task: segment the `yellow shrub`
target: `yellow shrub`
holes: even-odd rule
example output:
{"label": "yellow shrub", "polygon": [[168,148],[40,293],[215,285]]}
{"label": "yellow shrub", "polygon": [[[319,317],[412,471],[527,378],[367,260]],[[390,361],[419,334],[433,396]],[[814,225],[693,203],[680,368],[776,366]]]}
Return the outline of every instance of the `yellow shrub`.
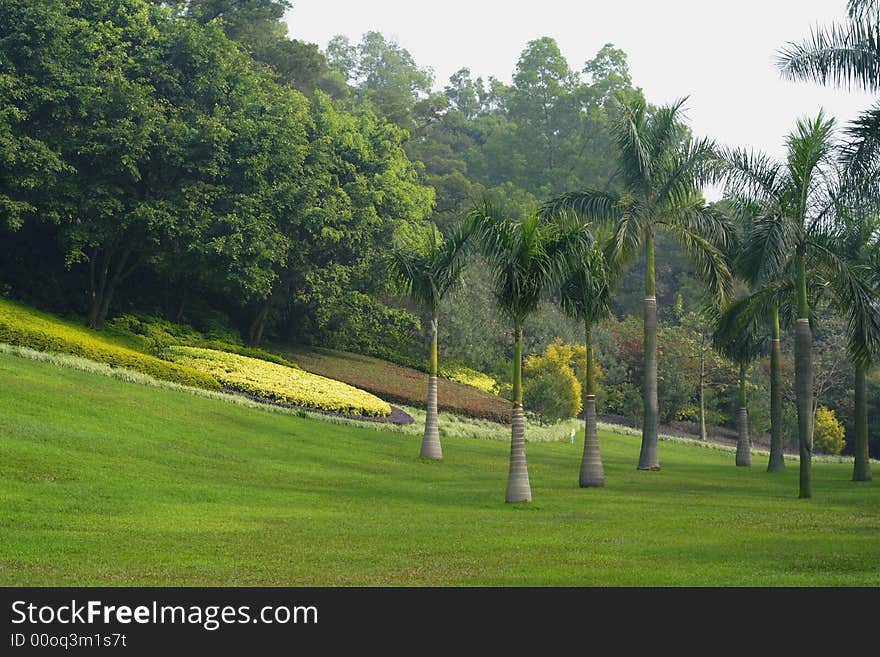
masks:
{"label": "yellow shrub", "polygon": [[441,376],[452,381],[464,384],[491,394],[497,394],[498,390],[498,384],[494,378],[482,372],[457,364],[440,365],[439,372]]}
{"label": "yellow shrub", "polygon": [[167,350],[167,356],[176,362],[196,369],[211,375],[227,387],[260,397],[284,403],[353,415],[386,416],[391,413],[390,406],[376,396],[344,383],[291,367],[226,352],[192,347],[176,346]]}
{"label": "yellow shrub", "polygon": [[828,454],[840,454],[846,444],[844,428],[837,419],[834,411],[824,406],[819,406],[816,411],[814,423],[814,439],[816,448]]}
{"label": "yellow shrub", "polygon": [[220,385],[213,377],[200,371],[164,360],[115,344],[87,328],[74,325],[49,315],[0,298],[0,342],[29,348],[39,351],[50,351],[66,353],[115,366],[128,368],[161,379],[207,389],[219,389]]}

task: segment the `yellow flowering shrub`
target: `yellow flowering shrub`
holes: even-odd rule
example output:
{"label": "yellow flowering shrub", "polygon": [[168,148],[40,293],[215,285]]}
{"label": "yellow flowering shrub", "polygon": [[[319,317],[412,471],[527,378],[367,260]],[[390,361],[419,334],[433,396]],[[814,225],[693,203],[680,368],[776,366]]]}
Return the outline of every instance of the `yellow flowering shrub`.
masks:
{"label": "yellow flowering shrub", "polygon": [[209,349],[181,346],[169,347],[165,355],[175,362],[201,371],[213,377],[226,387],[257,396],[284,403],[353,415],[362,415],[384,417],[391,413],[390,406],[376,396],[342,382],[283,365],[235,354]]}
{"label": "yellow flowering shrub", "polygon": [[498,390],[498,384],[496,380],[490,376],[484,373],[462,365],[453,363],[454,364],[440,365],[439,372],[441,376],[452,381],[467,385],[491,394],[497,394]]}
{"label": "yellow flowering shrub", "polygon": [[0,342],[41,351],[61,352],[119,367],[130,369],[161,379],[205,389],[219,389],[220,385],[213,377],[201,371],[157,358],[117,344],[92,330],[8,300],[0,299]]}

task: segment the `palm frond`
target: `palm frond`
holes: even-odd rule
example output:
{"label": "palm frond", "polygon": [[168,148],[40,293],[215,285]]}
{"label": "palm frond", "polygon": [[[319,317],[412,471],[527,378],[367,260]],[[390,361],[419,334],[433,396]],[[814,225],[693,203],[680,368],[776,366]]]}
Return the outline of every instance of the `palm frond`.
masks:
{"label": "palm frond", "polygon": [[780,191],[780,185],[785,183],[781,174],[781,165],[772,161],[766,154],[740,149],[724,149],[721,154],[724,165],[720,172],[720,178],[725,182],[725,194],[732,196],[739,196],[749,200],[749,202],[765,206],[772,203],[778,198]]}
{"label": "palm frond", "polygon": [[832,84],[849,88],[857,87],[870,91],[877,91],[880,87],[880,29],[878,25],[876,11],[872,10],[873,16],[858,11],[847,23],[834,24],[827,28],[814,30],[809,40],[800,44],[790,42],[783,47],[777,58],[777,64],[783,76],[788,79],[813,81],[823,84]]}
{"label": "palm frond", "polygon": [[758,217],[753,223],[751,231],[746,236],[741,249],[738,267],[748,281],[754,285],[759,285],[779,277],[794,254],[800,236],[797,224],[779,216]]}
{"label": "palm frond", "polygon": [[541,213],[546,220],[570,211],[585,220],[599,223],[619,220],[621,209],[619,196],[613,193],[594,190],[585,190],[565,193],[542,204]]}
{"label": "palm frond", "polygon": [[851,123],[845,128],[846,142],[842,149],[842,161],[850,172],[857,174],[857,180],[866,185],[873,181],[875,185],[877,181],[878,161],[880,161],[880,103],[875,103],[872,107],[862,113]]}
{"label": "palm frond", "polygon": [[876,288],[872,284],[874,275],[869,264],[850,260],[838,251],[839,244],[824,236],[814,236],[808,241],[815,258],[815,263],[834,292],[835,306],[847,319],[847,331],[848,351],[854,362],[866,365],[880,356],[880,302]]}
{"label": "palm frond", "polygon": [[628,189],[647,190],[650,186],[651,166],[651,145],[647,143],[644,135],[647,116],[647,108],[644,100],[639,99],[621,105],[619,115],[614,127],[614,135],[619,151],[621,173],[624,178]]}
{"label": "palm frond", "polygon": [[682,208],[670,214],[669,220],[658,224],[679,244],[696,268],[699,275],[722,305],[733,294],[733,278],[724,251],[714,242],[715,238],[723,241],[728,238],[720,236],[726,231],[723,220],[719,220],[714,211],[696,205],[686,208]]}
{"label": "palm frond", "polygon": [[705,139],[689,140],[680,148],[674,150],[669,157],[664,158],[655,178],[660,185],[656,197],[658,205],[676,206],[688,201],[704,183],[712,181],[717,177],[716,173],[719,164],[717,150],[713,141]]}
{"label": "palm frond", "polygon": [[677,144],[684,138],[685,134],[682,116],[687,97],[683,97],[670,104],[658,108],[652,113],[643,130],[646,141],[650,149],[649,153],[651,162],[656,163],[663,158],[666,153],[674,149]]}
{"label": "palm frond", "polygon": [[619,272],[605,258],[603,248],[604,240],[600,235],[595,237],[585,257],[576,262],[569,270],[564,272],[559,286],[560,292],[560,304],[564,312],[573,318],[588,323],[594,323],[610,314],[612,290]]}
{"label": "palm frond", "polygon": [[492,270],[494,295],[500,306],[520,326],[527,316],[536,310],[550,284],[561,279],[561,272],[568,270],[574,262],[585,257],[593,240],[588,224],[563,217],[553,221],[544,221],[540,214],[528,214],[515,221],[497,207],[485,202],[471,210],[469,217],[475,235]]}
{"label": "palm frond", "polygon": [[619,267],[635,258],[642,246],[648,218],[645,205],[634,197],[626,196],[621,201],[622,215],[614,227],[605,247],[605,259],[615,267]]}
{"label": "palm frond", "polygon": [[714,348],[738,364],[748,364],[757,358],[769,353],[771,337],[768,320],[771,315],[755,311],[769,301],[771,313],[776,300],[769,294],[744,297],[733,302],[717,317],[712,337]]}

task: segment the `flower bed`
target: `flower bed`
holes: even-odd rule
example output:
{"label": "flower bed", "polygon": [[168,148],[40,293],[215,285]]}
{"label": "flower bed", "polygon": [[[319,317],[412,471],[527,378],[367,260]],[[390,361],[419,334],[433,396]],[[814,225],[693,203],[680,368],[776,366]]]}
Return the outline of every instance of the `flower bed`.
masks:
{"label": "flower bed", "polygon": [[275,363],[221,351],[192,347],[176,346],[166,349],[166,356],[177,363],[200,371],[210,375],[226,387],[259,397],[283,403],[353,415],[384,417],[391,414],[391,407],[376,396],[342,382]]}

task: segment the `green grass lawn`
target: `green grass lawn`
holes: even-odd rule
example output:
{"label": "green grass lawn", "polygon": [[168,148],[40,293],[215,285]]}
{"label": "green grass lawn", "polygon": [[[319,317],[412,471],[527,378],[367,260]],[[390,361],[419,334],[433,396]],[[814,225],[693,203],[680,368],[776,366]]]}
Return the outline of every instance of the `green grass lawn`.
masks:
{"label": "green grass lawn", "polygon": [[813,500],[797,500],[797,470],[769,476],[761,465],[737,470],[731,454],[661,442],[661,473],[637,472],[638,438],[601,434],[607,484],[605,489],[582,490],[577,487],[580,446],[561,442],[528,445],[534,503],[524,506],[504,505],[508,447],[499,441],[447,439],[442,464],[418,460],[418,437],[334,425],[133,384],[0,354],[0,585],[880,585],[880,485],[849,482],[851,465],[816,463]]}

